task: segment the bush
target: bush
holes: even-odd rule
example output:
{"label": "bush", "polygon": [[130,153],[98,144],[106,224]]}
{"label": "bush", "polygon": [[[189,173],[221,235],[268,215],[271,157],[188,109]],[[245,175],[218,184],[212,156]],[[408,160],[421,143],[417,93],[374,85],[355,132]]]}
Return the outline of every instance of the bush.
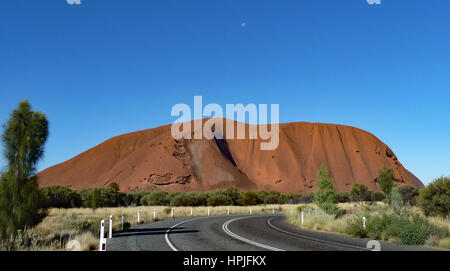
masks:
{"label": "bush", "polygon": [[257,193],[253,191],[246,191],[240,193],[240,196],[238,200],[238,204],[242,206],[246,206],[257,205],[261,203],[260,198],[259,198]]}
{"label": "bush", "polygon": [[188,206],[206,206],[207,204],[207,200],[208,196],[207,193],[203,192],[189,192],[187,196]]}
{"label": "bush", "polygon": [[425,215],[430,216],[440,216],[445,218],[450,216],[450,177],[442,177],[435,180],[431,183],[425,188],[420,191],[420,194],[418,199],[418,203]]}
{"label": "bush", "polygon": [[283,202],[284,198],[283,198],[281,193],[277,191],[269,191],[271,192],[267,192],[263,200],[262,199],[262,203],[267,204],[280,204]]}
{"label": "bush", "polygon": [[165,191],[155,191],[157,192],[152,192],[142,197],[141,201],[141,205],[148,206],[166,206],[170,204],[170,202],[169,193]]}
{"label": "bush", "polygon": [[351,194],[349,192],[343,191],[339,191],[341,192],[336,192],[336,200],[340,203],[344,203],[351,202],[352,198],[351,199]]}
{"label": "bush", "polygon": [[364,197],[368,190],[367,186],[363,184],[359,184],[355,183],[352,188],[351,191],[351,196],[353,200],[353,201],[357,201],[361,203],[362,204],[365,199],[365,197]]}
{"label": "bush", "polygon": [[180,207],[181,206],[189,206],[188,196],[187,195],[183,193],[184,194],[177,194],[172,197],[170,201],[170,206]]}
{"label": "bush", "polygon": [[401,185],[403,186],[399,186],[394,189],[395,190],[400,194],[405,205],[406,204],[407,204],[411,206],[416,205],[416,200],[419,195],[419,190],[417,187],[410,185]]}
{"label": "bush", "polygon": [[240,195],[239,191],[236,188],[232,187],[228,187],[224,192],[224,194],[230,197],[233,201],[233,205],[238,205],[238,202]]}
{"label": "bush", "polygon": [[97,188],[98,190],[98,196],[97,200],[98,200],[97,206],[100,207],[115,207],[120,206],[122,197],[122,193],[118,190],[113,187],[100,187],[102,188]]}
{"label": "bush", "polygon": [[395,213],[400,214],[404,205],[402,197],[400,194],[397,190],[393,190],[391,193],[391,198],[390,205],[394,211]]}
{"label": "bush", "polygon": [[379,202],[384,200],[385,198],[385,196],[383,192],[376,191],[372,191],[371,194],[371,201],[375,202]]}
{"label": "bush", "polygon": [[233,202],[232,198],[224,194],[214,194],[210,196],[209,196],[207,200],[207,205],[210,206],[223,206],[232,205],[233,203]]}
{"label": "bush", "polygon": [[429,221],[417,214],[409,215],[385,214],[381,216],[366,216],[367,220],[365,230],[363,227],[362,217],[358,216],[351,220],[348,225],[346,231],[349,234],[363,238],[367,237],[371,239],[386,240],[393,237],[398,237],[402,244],[409,245],[423,245],[429,237],[434,235],[444,237],[448,235],[448,229],[439,227],[429,222]]}
{"label": "bush", "polygon": [[126,205],[134,205],[136,206],[141,205],[141,199],[145,196],[150,194],[152,192],[146,191],[132,191],[134,192],[129,192],[127,195],[128,200],[128,204]]}
{"label": "bush", "polygon": [[299,194],[281,195],[280,198],[280,204],[306,204],[313,203],[314,201],[314,195],[313,193],[310,193],[306,194]]}
{"label": "bush", "polygon": [[81,207],[82,203],[81,198],[79,194],[73,191],[68,187],[58,185],[56,186],[49,186],[41,188],[40,190],[45,200],[46,207],[61,208],[70,208]]}

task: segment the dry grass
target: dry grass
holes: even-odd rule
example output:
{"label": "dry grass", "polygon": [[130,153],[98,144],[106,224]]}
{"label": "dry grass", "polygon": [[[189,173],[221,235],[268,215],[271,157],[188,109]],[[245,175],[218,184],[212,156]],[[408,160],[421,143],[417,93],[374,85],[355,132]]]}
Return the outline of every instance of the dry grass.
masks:
{"label": "dry grass", "polygon": [[[140,206],[133,207],[99,208],[95,210],[87,208],[58,209],[54,208],[49,210],[48,216],[38,225],[34,229],[44,236],[47,240],[56,240],[52,247],[41,248],[45,250],[64,250],[67,242],[74,239],[81,243],[81,250],[98,250],[98,245],[100,221],[103,219],[108,223],[110,214],[113,216],[113,231],[121,230],[121,218],[123,212],[125,220],[132,226],[138,224],[137,219],[137,214],[139,209],[141,223],[147,223],[154,222],[153,212],[156,211],[156,221],[167,219],[171,218],[171,207],[163,206]],[[274,212],[278,213],[282,212],[295,213],[296,205],[262,205],[260,206],[245,207],[239,206],[229,206],[230,215],[239,214],[250,214],[250,209],[252,214],[270,213]],[[193,216],[208,216],[208,208],[211,216],[216,215],[226,215],[228,212],[228,206],[218,206],[220,207],[192,207]],[[174,207],[174,218],[191,216],[191,207]],[[107,226],[104,233],[107,234],[108,228]],[[37,251],[37,248],[32,249]]]}
{"label": "dry grass", "polygon": [[[314,204],[306,204],[303,212],[304,214],[303,225],[301,222],[301,214],[298,212],[287,212],[286,215],[289,222],[294,225],[308,229],[313,230],[346,234],[348,225],[354,218],[369,214],[372,215],[381,215],[384,213],[392,212],[386,204],[382,203],[378,203],[371,205],[366,204],[362,206],[357,203],[340,203],[339,208],[347,211],[348,213],[336,219],[334,215],[327,214],[322,211]],[[434,236],[434,240],[429,240],[427,245],[446,249],[450,249],[450,238]],[[450,231],[450,218],[432,217],[427,218],[431,223],[441,227],[446,228]],[[420,209],[416,207],[412,207],[409,211],[422,214]],[[400,242],[395,238],[387,239],[385,241],[396,242]]]}

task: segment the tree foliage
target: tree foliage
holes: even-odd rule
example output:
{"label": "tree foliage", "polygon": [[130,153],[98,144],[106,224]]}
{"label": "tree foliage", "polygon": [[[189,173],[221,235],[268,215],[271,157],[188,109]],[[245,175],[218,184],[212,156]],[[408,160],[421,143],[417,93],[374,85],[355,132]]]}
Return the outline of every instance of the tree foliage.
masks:
{"label": "tree foliage", "polygon": [[37,224],[45,215],[44,201],[37,184],[37,177],[34,176],[37,163],[44,153],[44,145],[48,136],[48,122],[45,114],[38,112],[32,110],[28,100],[21,101],[17,109],[13,110],[8,121],[4,126],[4,131],[2,135],[2,140],[4,148],[4,154],[7,165],[5,171],[1,173],[0,188],[0,235],[4,237],[14,235],[20,229]]}
{"label": "tree foliage", "polygon": [[419,205],[425,215],[430,216],[440,216],[445,218],[450,216],[450,177],[441,177],[436,179],[425,188],[421,189],[420,194],[418,200]]}
{"label": "tree foliage", "polygon": [[359,184],[355,183],[352,188],[351,191],[351,195],[353,200],[360,202],[362,204],[365,199],[365,194],[367,193],[368,189],[368,187],[367,186],[363,184]]}
{"label": "tree foliage", "polygon": [[314,193],[314,201],[318,207],[328,214],[332,214],[336,215],[339,210],[337,206],[337,202],[335,194],[334,185],[334,180],[329,176],[328,169],[323,165],[321,165],[318,174],[318,178],[316,182],[317,186],[317,190]]}
{"label": "tree foliage", "polygon": [[394,187],[394,170],[391,168],[387,168],[386,166],[379,170],[378,174],[377,181],[380,186],[381,189],[384,193],[386,197],[388,204],[392,203],[391,202],[391,194]]}

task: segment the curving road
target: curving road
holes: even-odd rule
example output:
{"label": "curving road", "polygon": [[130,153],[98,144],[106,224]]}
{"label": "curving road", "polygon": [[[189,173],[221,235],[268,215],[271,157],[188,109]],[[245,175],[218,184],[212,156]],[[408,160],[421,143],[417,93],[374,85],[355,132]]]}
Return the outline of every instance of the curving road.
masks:
{"label": "curving road", "polygon": [[[108,239],[107,250],[112,251],[135,251],[139,250],[150,251],[337,251],[359,251],[370,250],[366,248],[368,240],[341,235],[300,229],[287,223],[282,215],[240,215],[236,216],[221,216],[178,218],[140,225],[123,232],[116,232],[112,239]],[[427,250],[427,248],[421,247],[404,246],[385,242],[381,242],[381,250]]]}

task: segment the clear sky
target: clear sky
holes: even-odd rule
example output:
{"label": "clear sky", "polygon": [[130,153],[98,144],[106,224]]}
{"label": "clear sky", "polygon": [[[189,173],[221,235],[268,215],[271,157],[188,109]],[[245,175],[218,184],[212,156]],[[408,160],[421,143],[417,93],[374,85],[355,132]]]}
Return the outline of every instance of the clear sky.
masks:
{"label": "clear sky", "polygon": [[50,120],[50,135],[46,148],[45,157],[39,165],[40,170],[68,159],[116,135],[172,123],[175,118],[170,116],[171,107],[177,103],[193,104],[193,95],[203,95],[204,103],[214,102],[224,106],[228,103],[280,104],[280,122],[306,121],[345,124],[368,130],[392,148],[402,163],[425,183],[442,175],[450,175],[450,0],[382,0],[381,5],[370,5],[364,0],[294,0],[290,1],[242,0],[81,0],[81,5],[68,5],[66,0],[1,0],[0,5],[0,122],[5,123],[10,113],[23,98],[28,98],[35,109],[45,112]]}

